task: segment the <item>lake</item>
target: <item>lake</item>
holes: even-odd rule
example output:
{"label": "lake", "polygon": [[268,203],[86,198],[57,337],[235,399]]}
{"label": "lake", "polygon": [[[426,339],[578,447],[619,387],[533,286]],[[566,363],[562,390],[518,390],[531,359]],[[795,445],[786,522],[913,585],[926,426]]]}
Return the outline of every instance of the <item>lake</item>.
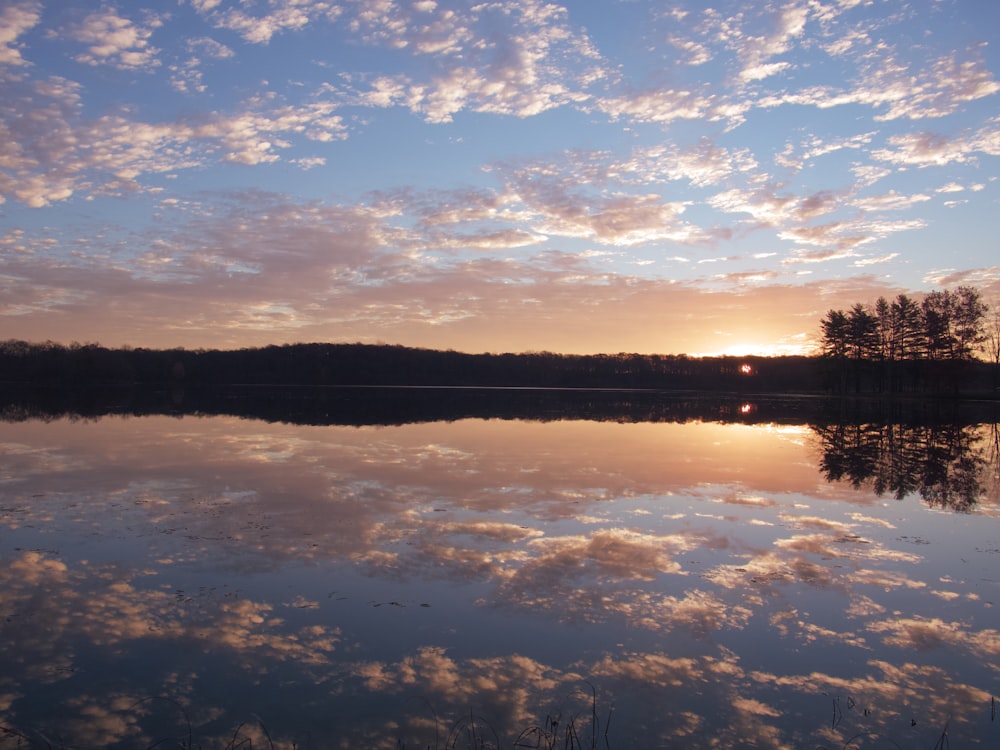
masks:
{"label": "lake", "polygon": [[574,412],[521,401],[513,414],[455,410],[474,395],[440,393],[442,420],[411,404],[408,418],[392,424],[393,394],[368,396],[384,413],[366,425],[364,403],[340,423],[304,393],[283,419],[272,403],[265,419],[201,408],[164,415],[118,409],[40,414],[8,407],[0,432],[0,747],[579,748],[996,748],[1000,742],[1000,466],[997,425],[975,418],[832,419],[750,400],[697,408],[649,394],[646,411],[598,403]]}

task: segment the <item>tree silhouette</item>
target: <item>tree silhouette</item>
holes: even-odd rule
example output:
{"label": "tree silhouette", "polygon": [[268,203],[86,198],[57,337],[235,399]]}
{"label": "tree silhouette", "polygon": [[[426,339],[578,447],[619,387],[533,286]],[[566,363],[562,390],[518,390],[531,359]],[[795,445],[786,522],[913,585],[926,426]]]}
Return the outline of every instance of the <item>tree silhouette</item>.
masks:
{"label": "tree silhouette", "polygon": [[[917,389],[921,381],[929,390],[940,391],[949,386],[957,393],[970,372],[968,365],[989,340],[985,322],[988,309],[979,291],[973,287],[961,286],[952,291],[946,290],[929,292],[919,304],[906,295],[899,295],[891,302],[881,296],[872,308],[856,302],[848,311],[829,310],[820,323],[822,356],[826,362],[827,384],[831,390],[845,392],[852,385],[854,393],[860,393],[866,385],[878,392]],[[1000,343],[997,355],[1000,364]]]}

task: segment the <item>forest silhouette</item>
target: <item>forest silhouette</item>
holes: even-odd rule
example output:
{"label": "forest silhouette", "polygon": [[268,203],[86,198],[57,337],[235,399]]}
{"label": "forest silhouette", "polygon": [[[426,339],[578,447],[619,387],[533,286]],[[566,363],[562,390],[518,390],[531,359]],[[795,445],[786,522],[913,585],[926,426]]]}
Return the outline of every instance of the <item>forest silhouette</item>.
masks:
{"label": "forest silhouette", "polygon": [[[998,365],[974,359],[950,360],[879,360],[834,356],[732,357],[697,357],[647,354],[573,355],[539,352],[516,354],[475,354],[387,345],[310,343],[228,350],[109,348],[94,344],[32,343],[12,339],[0,343],[0,383],[68,387],[121,385],[183,387],[251,385],[338,386],[417,386],[688,390],[718,392],[798,393],[828,393],[991,394],[995,389]],[[893,389],[888,383],[905,383]]]}
{"label": "forest silhouette", "polygon": [[987,383],[979,383],[978,388],[996,391],[1000,385],[1000,312],[989,318],[989,307],[976,287],[961,286],[953,290],[932,291],[918,301],[902,293],[891,301],[881,296],[873,306],[856,303],[847,311],[830,309],[820,323],[822,361],[824,365],[824,387],[830,392],[924,393],[959,392],[970,385],[981,362],[977,355],[984,354],[991,365],[992,379]]}

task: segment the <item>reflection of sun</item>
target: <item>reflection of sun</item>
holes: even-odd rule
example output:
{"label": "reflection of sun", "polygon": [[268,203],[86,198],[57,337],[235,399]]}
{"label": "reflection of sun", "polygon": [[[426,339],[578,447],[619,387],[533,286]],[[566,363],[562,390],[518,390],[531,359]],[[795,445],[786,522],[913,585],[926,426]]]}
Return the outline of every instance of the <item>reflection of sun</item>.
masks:
{"label": "reflection of sun", "polygon": [[753,375],[753,369],[752,365],[748,363],[743,363],[740,368],[740,373],[744,375]]}

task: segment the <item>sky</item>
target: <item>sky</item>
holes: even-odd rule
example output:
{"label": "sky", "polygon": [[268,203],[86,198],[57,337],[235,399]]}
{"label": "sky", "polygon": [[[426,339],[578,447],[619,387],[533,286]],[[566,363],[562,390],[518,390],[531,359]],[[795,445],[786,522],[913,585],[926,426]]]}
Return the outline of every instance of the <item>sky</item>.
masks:
{"label": "sky", "polygon": [[811,352],[826,310],[970,284],[1000,308],[1000,221],[1000,3],[990,0],[790,0],[779,2],[598,0],[477,2],[366,0],[0,0],[0,338],[140,347],[231,348],[300,342],[364,342],[483,352],[790,354]]}

